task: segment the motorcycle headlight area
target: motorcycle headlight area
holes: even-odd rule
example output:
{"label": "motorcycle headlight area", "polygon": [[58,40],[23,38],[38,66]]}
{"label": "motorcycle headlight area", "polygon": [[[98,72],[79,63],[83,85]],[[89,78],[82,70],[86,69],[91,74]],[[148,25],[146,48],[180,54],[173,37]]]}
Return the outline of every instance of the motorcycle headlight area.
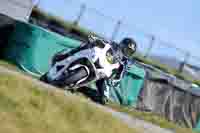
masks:
{"label": "motorcycle headlight area", "polygon": [[111,64],[114,64],[115,62],[115,61],[112,50],[110,48],[106,53],[106,57],[107,61]]}

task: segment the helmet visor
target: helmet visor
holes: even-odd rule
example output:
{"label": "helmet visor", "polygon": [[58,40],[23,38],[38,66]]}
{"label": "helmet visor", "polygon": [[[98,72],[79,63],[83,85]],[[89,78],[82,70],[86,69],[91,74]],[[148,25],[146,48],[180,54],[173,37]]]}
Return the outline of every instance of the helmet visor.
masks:
{"label": "helmet visor", "polygon": [[134,54],[136,50],[135,45],[131,44],[129,44],[127,48],[126,46],[123,50],[123,54],[128,58],[129,58]]}

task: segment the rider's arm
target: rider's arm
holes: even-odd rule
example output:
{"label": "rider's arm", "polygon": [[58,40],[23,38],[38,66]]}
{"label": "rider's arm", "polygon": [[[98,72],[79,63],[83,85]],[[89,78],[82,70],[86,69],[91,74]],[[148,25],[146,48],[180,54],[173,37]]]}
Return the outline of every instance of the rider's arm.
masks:
{"label": "rider's arm", "polygon": [[125,69],[131,67],[130,65],[132,64],[130,61],[126,60],[124,60],[123,63],[120,63],[120,67],[119,68],[116,72],[115,75],[114,80],[121,80],[123,77]]}

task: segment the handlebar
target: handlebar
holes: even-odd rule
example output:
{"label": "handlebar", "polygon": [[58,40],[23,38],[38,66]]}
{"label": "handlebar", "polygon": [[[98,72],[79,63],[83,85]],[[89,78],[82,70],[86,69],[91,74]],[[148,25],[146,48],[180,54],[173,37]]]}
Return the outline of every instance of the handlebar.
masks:
{"label": "handlebar", "polygon": [[108,43],[110,42],[104,39],[93,35],[89,35],[88,38],[89,42],[93,43],[94,42],[98,40],[104,43]]}

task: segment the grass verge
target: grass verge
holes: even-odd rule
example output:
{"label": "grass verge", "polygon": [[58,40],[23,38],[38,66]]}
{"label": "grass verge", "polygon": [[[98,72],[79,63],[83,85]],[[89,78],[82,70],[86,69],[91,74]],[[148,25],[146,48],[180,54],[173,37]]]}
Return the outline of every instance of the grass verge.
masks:
{"label": "grass verge", "polygon": [[14,64],[3,60],[0,60],[0,66],[2,66],[8,69],[18,71],[19,69],[20,68],[16,68],[18,67]]}
{"label": "grass verge", "polygon": [[37,133],[35,132],[62,133],[70,132],[77,133],[100,133],[104,132],[113,133],[122,133],[120,132],[129,133],[135,133],[140,131],[138,130],[134,130],[129,128],[118,120],[114,118],[109,114],[102,111],[96,107],[89,104],[88,100],[77,96],[70,95],[66,97],[63,93],[48,91],[43,90],[45,87],[35,84],[31,81],[25,78],[19,74],[19,76],[14,75],[6,73],[1,73],[0,76],[0,132],[9,133]]}

